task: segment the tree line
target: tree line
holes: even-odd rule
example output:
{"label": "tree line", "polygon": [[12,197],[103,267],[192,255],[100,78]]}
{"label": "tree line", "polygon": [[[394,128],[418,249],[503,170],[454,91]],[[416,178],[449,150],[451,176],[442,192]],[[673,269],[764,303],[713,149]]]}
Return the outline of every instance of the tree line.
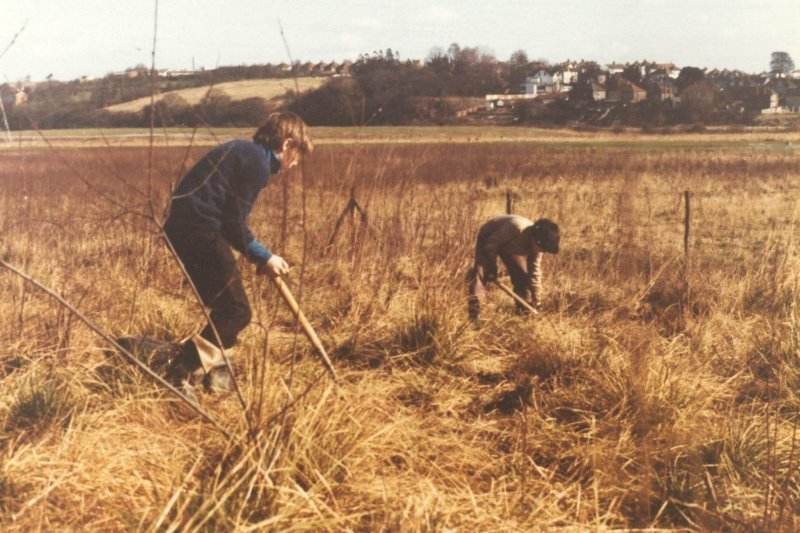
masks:
{"label": "tree line", "polygon": [[[524,50],[515,51],[505,62],[497,59],[490,51],[477,47],[463,47],[455,42],[446,48],[434,47],[423,61],[404,60],[396,50],[388,49],[361,55],[348,68],[347,75],[333,75],[321,88],[302,94],[290,94],[285,105],[315,125],[360,125],[426,123],[451,121],[458,111],[474,105],[487,94],[520,93],[527,77],[542,70],[552,73],[560,68],[542,59],[530,59]],[[153,122],[158,126],[251,126],[259,124],[275,105],[259,98],[235,100],[212,88],[199,103],[193,105],[173,93],[138,112],[108,112],[107,106],[151,95],[154,85],[160,93],[191,87],[210,86],[227,81],[301,75],[306,67],[298,62],[288,68],[284,65],[230,66],[178,76],[152,76],[143,65],[96,80],[48,81],[36,85],[26,105],[6,106],[12,129],[92,127],[147,127]],[[748,122],[769,104],[769,92],[764,90],[761,77],[736,72],[736,78],[716,77],[697,67],[684,67],[676,79],[644,76],[640,63],[629,64],[624,71],[603,82],[611,89],[626,80],[647,90],[647,101],[612,105],[594,100],[593,87],[605,69],[593,61],[580,61],[580,74],[568,96],[514,106],[515,121],[542,124],[567,124],[573,122],[603,126],[617,124],[651,126],[700,122]],[[773,52],[770,63],[771,78],[789,77],[795,66],[787,52]],[[667,100],[660,95],[663,83],[674,83],[675,95]]]}

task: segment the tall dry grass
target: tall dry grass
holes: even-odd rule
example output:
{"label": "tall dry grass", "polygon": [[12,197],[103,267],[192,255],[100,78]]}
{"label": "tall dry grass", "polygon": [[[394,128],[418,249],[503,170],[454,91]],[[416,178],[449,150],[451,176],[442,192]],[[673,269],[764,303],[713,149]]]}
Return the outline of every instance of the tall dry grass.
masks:
{"label": "tall dry grass", "polygon": [[[0,522],[6,530],[437,530],[482,528],[491,531],[644,527],[794,531],[800,511],[797,428],[800,387],[800,323],[798,319],[798,160],[795,151],[704,145],[701,139],[694,147],[674,147],[651,140],[605,145],[547,146],[536,143],[338,146],[320,148],[300,175],[279,176],[262,194],[251,223],[267,243],[280,242],[282,180],[289,180],[288,243],[279,252],[296,265],[306,256],[303,273],[290,281],[331,353],[342,379],[338,387],[331,386],[271,287],[243,264],[255,317],[234,360],[259,437],[250,440],[236,398],[204,395],[201,402],[242,439],[229,441],[106,352],[109,347],[56,304],[4,272],[0,280]],[[202,315],[151,223],[138,214],[148,211],[143,149],[7,150],[0,165],[0,255],[61,292],[112,335],[138,334],[176,340],[198,328]],[[490,295],[482,330],[474,330],[466,321],[464,274],[471,258],[475,231],[484,218],[503,211],[509,189],[519,214],[555,218],[563,228],[562,254],[545,258],[545,315],[537,319],[517,317],[502,294]],[[156,150],[157,207],[166,204],[168,184],[180,175],[186,148]],[[690,257],[684,257],[681,194],[687,188],[695,194]],[[346,217],[329,248],[335,222],[353,190],[369,221]]]}

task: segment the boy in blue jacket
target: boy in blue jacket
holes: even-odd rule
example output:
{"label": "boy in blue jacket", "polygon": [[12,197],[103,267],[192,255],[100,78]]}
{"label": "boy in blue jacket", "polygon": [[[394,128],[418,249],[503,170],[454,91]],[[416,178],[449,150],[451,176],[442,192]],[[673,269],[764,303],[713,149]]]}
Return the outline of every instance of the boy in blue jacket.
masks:
{"label": "boy in blue jacket", "polygon": [[[257,131],[251,141],[234,140],[213,148],[182,177],[173,195],[168,216],[164,226],[166,235],[185,267],[203,302],[210,310],[210,317],[218,332],[222,346],[226,351],[236,344],[238,335],[251,321],[251,310],[231,247],[256,265],[259,274],[281,275],[288,272],[289,266],[284,259],[273,253],[255,238],[247,223],[248,216],[260,192],[267,184],[272,175],[296,165],[302,156],[311,152],[313,147],[306,124],[295,113],[273,113]],[[178,355],[168,365],[166,378],[192,396],[191,376],[202,374],[205,385],[219,384],[225,389],[229,378],[220,346],[209,324],[202,331],[183,342]]]}

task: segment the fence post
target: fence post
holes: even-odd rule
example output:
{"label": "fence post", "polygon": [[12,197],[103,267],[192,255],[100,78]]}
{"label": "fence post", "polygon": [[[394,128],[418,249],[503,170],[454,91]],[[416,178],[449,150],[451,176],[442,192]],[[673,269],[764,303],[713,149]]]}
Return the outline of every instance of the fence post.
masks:
{"label": "fence post", "polygon": [[691,194],[689,190],[685,190],[684,193],[684,205],[685,209],[684,224],[684,254],[687,261],[688,261],[689,253],[690,228],[691,226]]}
{"label": "fence post", "polygon": [[684,215],[684,302],[687,309],[690,303],[691,287],[690,278],[691,272],[690,249],[689,244],[690,240],[691,220],[691,194],[689,190],[684,190],[684,206],[685,210]]}
{"label": "fence post", "polygon": [[513,198],[512,193],[510,189],[509,188],[506,192],[506,213],[508,214],[512,214],[513,210]]}

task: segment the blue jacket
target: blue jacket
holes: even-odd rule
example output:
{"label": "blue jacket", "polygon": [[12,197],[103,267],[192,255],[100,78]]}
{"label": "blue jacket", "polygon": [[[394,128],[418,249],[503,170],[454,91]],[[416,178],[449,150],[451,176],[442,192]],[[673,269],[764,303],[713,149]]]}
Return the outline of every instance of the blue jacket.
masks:
{"label": "blue jacket", "polygon": [[204,232],[219,232],[232,247],[256,263],[264,263],[272,256],[271,252],[255,238],[247,223],[248,216],[259,193],[266,185],[270,176],[280,171],[280,162],[270,149],[250,141],[236,140],[222,144],[213,149],[195,164],[180,180],[173,195],[168,218],[165,224],[165,230],[170,235]]}

